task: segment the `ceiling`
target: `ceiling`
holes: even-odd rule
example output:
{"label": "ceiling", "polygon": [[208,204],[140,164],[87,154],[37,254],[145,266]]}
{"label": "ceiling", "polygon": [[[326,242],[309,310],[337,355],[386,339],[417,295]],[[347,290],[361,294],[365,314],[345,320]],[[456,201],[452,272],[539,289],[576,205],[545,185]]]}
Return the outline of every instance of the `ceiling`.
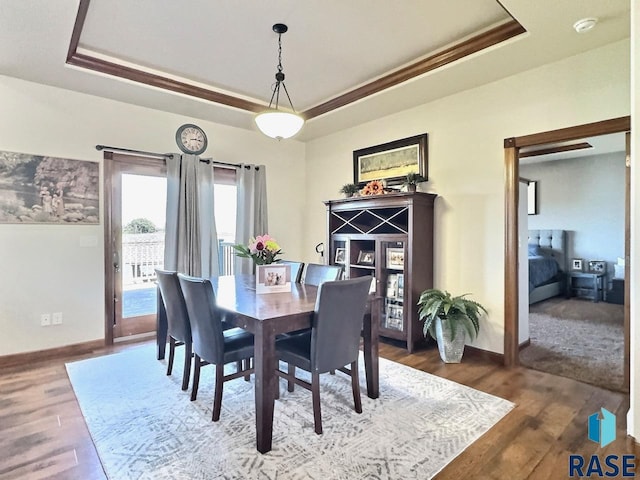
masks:
{"label": "ceiling", "polygon": [[[309,140],[628,37],[630,12],[629,1],[558,0],[405,0],[401,3],[379,0],[273,0],[269,1],[151,0],[120,1],[106,0],[3,0],[0,4],[0,74],[219,123],[254,130],[253,113],[268,104],[277,64],[277,35],[270,29],[274,23],[287,23],[289,30],[282,38],[282,61],[287,85],[294,107],[309,119],[297,139]],[[577,35],[571,25],[583,17],[599,17],[599,23],[594,30]]]}
{"label": "ceiling", "polygon": [[[625,152],[625,132],[611,134],[564,142],[559,142],[529,147],[521,148],[519,152],[521,156],[519,160],[521,165],[553,161],[587,157],[612,153],[618,153]],[[584,143],[590,145],[590,147],[560,152],[529,156],[522,156],[528,154],[556,149],[561,150],[565,147]]]}

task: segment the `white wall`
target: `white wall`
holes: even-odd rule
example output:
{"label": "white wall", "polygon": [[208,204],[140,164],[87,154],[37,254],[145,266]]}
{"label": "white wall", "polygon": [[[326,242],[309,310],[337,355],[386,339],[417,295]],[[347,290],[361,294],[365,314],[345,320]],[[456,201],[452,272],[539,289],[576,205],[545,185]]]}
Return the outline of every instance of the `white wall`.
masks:
{"label": "white wall", "polygon": [[[537,187],[539,214],[528,216],[529,229],[567,229],[567,258],[581,258],[585,260],[605,260],[608,264],[607,269],[608,277],[612,278],[617,258],[624,256],[624,195],[625,173],[625,152],[524,165],[520,165],[521,176],[538,182]],[[618,146],[624,150],[624,143]]]}
{"label": "white wall", "polygon": [[[302,233],[304,212],[297,199],[303,198],[305,173],[304,144],[294,141],[278,142],[258,133],[116,102],[109,100],[0,76],[0,150],[88,160],[101,161],[103,154],[95,150],[95,144],[101,144],[158,152],[176,152],[175,130],[183,123],[197,123],[203,127],[209,137],[209,148],[202,156],[233,163],[242,162],[266,164],[270,233],[278,239],[289,258],[302,257]],[[101,224],[97,226],[63,225],[0,225],[0,355],[39,350],[104,338],[103,204],[101,207]],[[64,324],[60,326],[40,327],[39,313],[64,312]],[[96,247],[80,247],[80,237],[94,237],[98,242]]]}
{"label": "white wall", "polygon": [[518,322],[519,327],[518,334],[518,342],[520,346],[525,342],[530,339],[529,322],[529,273],[528,250],[528,228],[527,217],[528,205],[527,198],[528,184],[520,181],[519,186],[519,195],[520,201],[518,207],[518,213],[519,217],[518,226],[518,261],[520,266],[518,270],[519,291],[518,294],[519,305],[518,312],[519,317]]}
{"label": "white wall", "polygon": [[475,346],[495,352],[503,353],[504,299],[504,199],[505,181],[503,140],[507,137],[517,136],[617,117],[629,114],[629,41],[623,41],[420,106],[309,142],[306,151],[307,173],[307,212],[305,245],[324,240],[325,212],[321,200],[337,198],[340,185],[352,181],[352,151],[361,148],[425,132],[429,133],[429,181],[423,189],[437,194],[435,224],[435,286],[456,293],[472,292],[474,298],[489,308],[489,318],[483,324]]}
{"label": "white wall", "polygon": [[637,93],[640,89],[640,0],[631,0],[631,127],[632,135],[631,144],[632,160],[630,174],[631,191],[630,228],[631,241],[630,246],[631,269],[630,276],[630,309],[631,327],[630,331],[631,341],[631,360],[630,407],[627,425],[628,433],[634,437],[636,441],[640,443],[640,347],[640,325],[638,305],[640,298],[640,268],[637,268],[637,260],[640,256],[640,201],[640,170],[638,166],[640,147],[640,97]]}

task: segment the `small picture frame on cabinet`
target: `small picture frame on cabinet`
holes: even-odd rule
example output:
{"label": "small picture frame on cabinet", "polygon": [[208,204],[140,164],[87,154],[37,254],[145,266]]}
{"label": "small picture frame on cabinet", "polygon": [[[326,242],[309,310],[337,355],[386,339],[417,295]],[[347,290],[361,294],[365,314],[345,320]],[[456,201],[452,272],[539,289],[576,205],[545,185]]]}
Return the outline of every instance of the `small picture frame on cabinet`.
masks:
{"label": "small picture frame on cabinet", "polygon": [[580,272],[583,271],[583,259],[575,258],[573,258],[571,262],[571,270]]}
{"label": "small picture frame on cabinet", "polygon": [[398,295],[398,275],[394,274],[390,274],[387,278],[387,287],[386,296],[387,298],[396,299]]}
{"label": "small picture frame on cabinet", "polygon": [[335,257],[335,263],[342,264],[346,263],[345,262],[346,254],[346,249],[344,248],[336,248]]}
{"label": "small picture frame on cabinet", "polygon": [[386,260],[388,269],[403,270],[404,268],[404,248],[386,248]]}
{"label": "small picture frame on cabinet", "polygon": [[364,250],[359,252],[358,258],[357,260],[357,264],[365,266],[374,266],[375,258],[375,252],[373,251],[364,251]]}

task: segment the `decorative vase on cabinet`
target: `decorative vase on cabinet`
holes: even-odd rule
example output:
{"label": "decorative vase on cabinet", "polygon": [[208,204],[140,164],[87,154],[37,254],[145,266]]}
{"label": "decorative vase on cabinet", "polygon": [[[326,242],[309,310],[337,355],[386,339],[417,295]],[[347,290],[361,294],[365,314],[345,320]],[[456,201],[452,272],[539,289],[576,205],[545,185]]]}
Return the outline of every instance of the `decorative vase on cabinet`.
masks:
{"label": "decorative vase on cabinet", "polygon": [[425,340],[417,312],[417,302],[422,291],[433,287],[433,239],[434,233],[433,214],[436,195],[418,192],[411,193],[400,192],[388,194],[325,201],[327,212],[327,244],[330,248],[329,262],[343,265],[346,279],[368,275],[375,278],[375,295],[380,299],[371,312],[380,327],[380,336],[405,341],[409,352]]}

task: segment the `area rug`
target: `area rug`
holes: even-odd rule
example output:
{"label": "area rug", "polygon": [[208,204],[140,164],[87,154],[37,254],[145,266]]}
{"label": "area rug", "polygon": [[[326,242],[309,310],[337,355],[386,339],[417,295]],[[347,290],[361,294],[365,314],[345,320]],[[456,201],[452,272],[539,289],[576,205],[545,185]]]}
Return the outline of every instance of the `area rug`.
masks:
{"label": "area rug", "polygon": [[165,376],[166,363],[156,360],[153,345],[147,345],[115,354],[67,364],[68,375],[108,478],[112,480],[153,479],[350,479],[430,479],[510,411],[514,406],[511,402],[384,359],[380,359],[380,398],[374,401],[363,394],[363,414],[355,414],[349,378],[341,374],[322,375],[321,400],[324,434],[314,434],[311,394],[298,386],[293,393],[287,392],[285,380],[280,381],[281,398],[276,401],[272,452],[262,455],[255,450],[254,384],[240,379],[225,383],[220,422],[211,422],[214,371],[212,367],[203,367],[198,400],[189,402],[189,393],[180,391],[181,358],[176,359],[174,375]]}
{"label": "area rug", "polygon": [[624,315],[623,306],[610,304],[602,302],[594,303],[588,300],[555,298],[532,306],[529,315],[529,327],[531,344],[520,352],[520,361],[522,365],[545,372],[567,377],[615,391],[623,391],[623,362],[624,334],[623,329]]}

